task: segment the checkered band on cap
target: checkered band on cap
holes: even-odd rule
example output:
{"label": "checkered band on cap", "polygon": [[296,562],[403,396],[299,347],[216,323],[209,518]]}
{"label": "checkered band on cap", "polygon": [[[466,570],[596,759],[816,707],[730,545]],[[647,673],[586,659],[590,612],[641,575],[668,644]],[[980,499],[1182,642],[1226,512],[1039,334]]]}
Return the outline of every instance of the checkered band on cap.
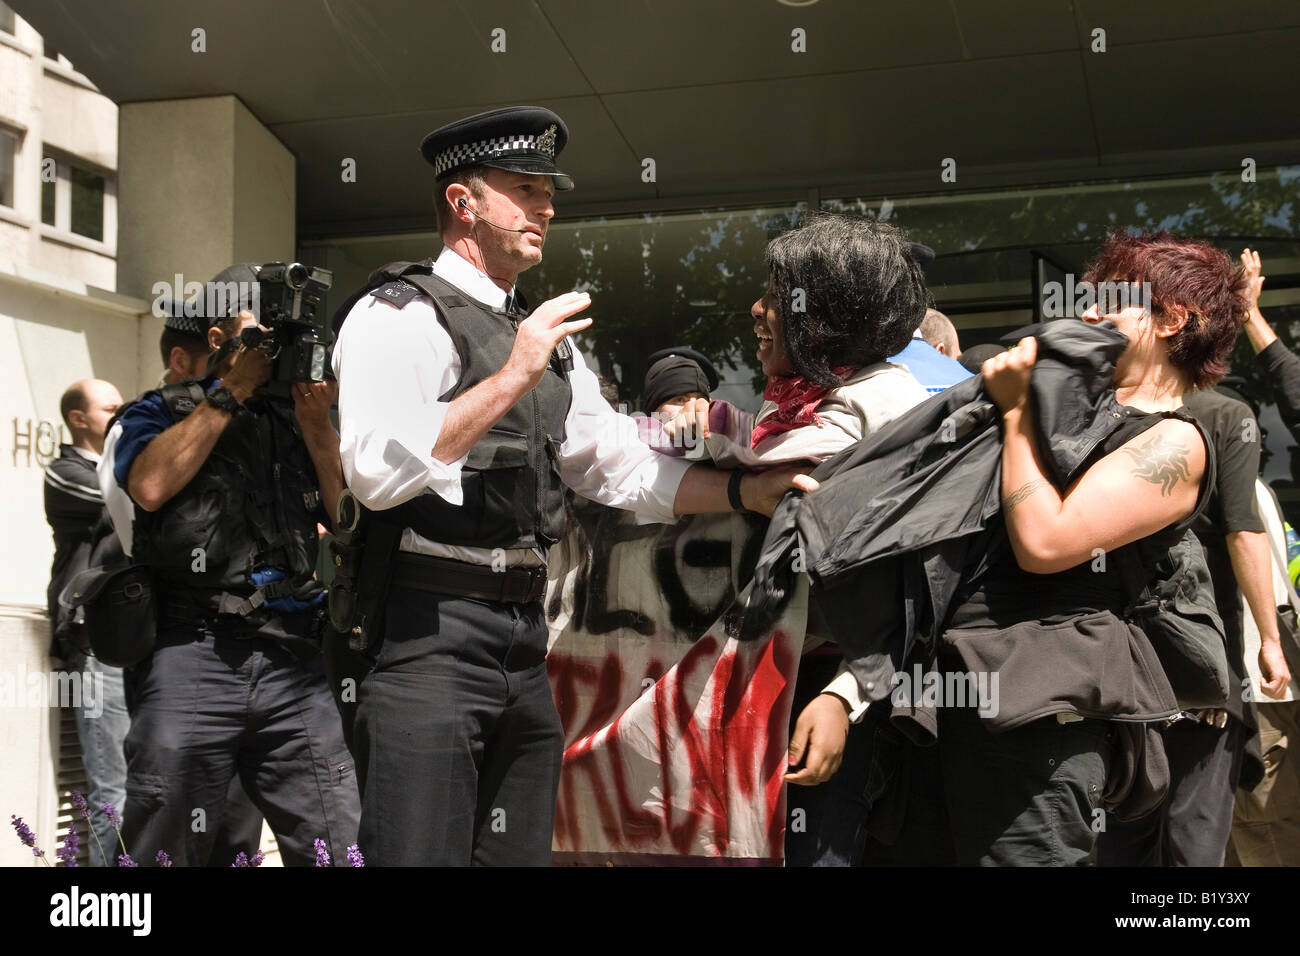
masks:
{"label": "checkered band on cap", "polygon": [[206,336],[209,323],[200,318],[184,315],[184,303],[176,303],[166,302],[163,307],[169,312],[163,324],[166,328],[192,336]]}
{"label": "checkered band on cap", "polygon": [[553,158],[555,154],[555,140],[554,127],[543,133],[498,137],[471,143],[454,145],[439,153],[434,164],[435,178],[439,178],[451,170],[468,165],[474,165],[487,160],[504,158],[529,153],[541,153]]}

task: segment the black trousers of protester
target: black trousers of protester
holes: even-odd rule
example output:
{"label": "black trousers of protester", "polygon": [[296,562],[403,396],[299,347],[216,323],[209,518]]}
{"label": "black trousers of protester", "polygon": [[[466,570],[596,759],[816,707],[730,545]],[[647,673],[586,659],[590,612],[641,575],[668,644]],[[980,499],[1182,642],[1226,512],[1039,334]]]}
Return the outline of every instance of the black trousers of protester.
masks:
{"label": "black trousers of protester", "polygon": [[360,807],[353,761],[344,743],[339,715],[326,682],[319,654],[306,663],[280,643],[200,621],[195,625],[162,629],[153,655],[127,673],[133,721],[125,745],[128,773],[123,839],[136,863],[151,864],[160,849],[177,865],[204,865],[210,860],[234,775],[272,828],[285,865],[313,865],[315,839],[325,840],[335,865],[346,865],[346,848],[356,840]]}
{"label": "black trousers of protester", "polygon": [[491,603],[393,586],[386,609],[385,634],[376,665],[361,685],[354,735],[358,765],[362,770],[362,810],[360,843],[369,863],[384,865],[549,865],[564,737],[546,672],[547,631],[542,604]]}
{"label": "black trousers of protester", "polygon": [[1109,722],[1092,718],[1063,724],[1050,716],[1002,733],[992,734],[974,708],[947,708],[940,710],[938,747],[946,803],[957,865],[1028,866],[1089,865],[1098,836],[1094,826],[1106,782],[1112,750]]}
{"label": "black trousers of protester", "polygon": [[1222,866],[1231,830],[1236,787],[1239,780],[1248,732],[1238,720],[1229,716],[1226,727],[1220,728],[1197,721],[1179,721],[1164,729],[1163,736],[1170,772],[1170,788],[1167,798],[1158,809],[1137,820],[1127,822],[1111,821],[1098,843],[1098,864],[1105,866]]}

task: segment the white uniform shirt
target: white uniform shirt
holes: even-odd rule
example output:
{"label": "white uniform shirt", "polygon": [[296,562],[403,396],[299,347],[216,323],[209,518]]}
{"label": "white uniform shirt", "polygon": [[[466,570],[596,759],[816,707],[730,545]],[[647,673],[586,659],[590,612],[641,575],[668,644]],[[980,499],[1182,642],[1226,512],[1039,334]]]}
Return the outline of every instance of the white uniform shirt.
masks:
{"label": "white uniform shirt", "polygon": [[[339,407],[342,464],[347,485],[366,507],[379,511],[395,507],[430,489],[455,506],[462,503],[460,474],[465,458],[447,464],[432,455],[450,403],[438,400],[458,382],[462,365],[450,335],[440,322],[430,298],[421,295],[402,308],[368,294],[354,305],[341,328],[332,357],[340,388]],[[560,453],[562,481],[581,495],[606,505],[633,511],[644,520],[667,522],[675,521],[673,505],[678,486],[690,463],[656,454],[639,440],[634,420],[614,412],[600,395],[598,380],[575,348],[571,375],[572,401],[566,420],[566,438]],[[435,262],[434,273],[480,303],[498,309],[505,307],[509,295],[455,251],[446,247]],[[402,534],[402,550],[485,564],[493,562],[488,548],[456,547],[426,539],[407,527]],[[507,563],[535,561],[531,551],[507,551]]]}

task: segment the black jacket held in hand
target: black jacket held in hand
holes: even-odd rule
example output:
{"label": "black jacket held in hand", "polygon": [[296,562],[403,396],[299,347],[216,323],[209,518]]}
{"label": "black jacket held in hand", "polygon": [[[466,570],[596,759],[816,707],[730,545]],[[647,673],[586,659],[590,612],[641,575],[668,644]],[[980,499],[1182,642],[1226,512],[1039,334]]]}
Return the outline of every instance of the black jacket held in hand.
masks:
{"label": "black jacket held in hand", "polygon": [[[814,470],[821,487],[813,496],[787,495],[775,513],[764,543],[741,635],[764,634],[791,589],[796,571],[806,569],[814,584],[813,599],[867,697],[877,701],[889,696],[895,675],[920,660],[930,667],[960,588],[966,594],[990,567],[1012,560],[1000,514],[1001,418],[978,376],[951,387]],[[1118,404],[1113,387],[1114,367],[1128,340],[1111,325],[1062,320],[1019,331],[1038,338],[1038,357],[1029,383],[1038,439],[1049,477],[1060,490],[1069,486],[1107,448],[1157,422],[1162,415],[1136,415]],[[1007,728],[1055,709],[1132,721],[1160,720],[1178,712],[1177,700],[1151,644],[1137,627],[1125,627],[1123,641],[1109,640],[1107,659],[1094,661],[1096,669],[1120,667],[1120,694],[1097,694],[1090,667],[1062,678],[1072,686],[1050,688],[1052,702],[1036,699],[1042,687],[1003,685],[1001,712],[991,724]],[[1140,566],[1148,570],[1186,530],[1182,522],[1147,545],[1135,543]],[[1036,609],[1041,604],[1030,590],[1023,602]],[[1207,444],[1207,475],[1213,476],[1213,455]]]}

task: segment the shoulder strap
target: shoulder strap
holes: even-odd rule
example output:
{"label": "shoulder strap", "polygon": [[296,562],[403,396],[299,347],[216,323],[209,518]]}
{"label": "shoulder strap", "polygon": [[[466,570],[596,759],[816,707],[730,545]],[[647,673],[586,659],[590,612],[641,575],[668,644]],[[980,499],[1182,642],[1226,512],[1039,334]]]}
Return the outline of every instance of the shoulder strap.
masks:
{"label": "shoulder strap", "polygon": [[397,261],[381,266],[370,275],[365,284],[351,295],[333,313],[331,324],[336,340],[339,330],[355,304],[368,295],[375,295],[395,304],[400,308],[420,293],[411,284],[400,281],[405,275],[432,275],[433,259],[427,259],[419,262]]}
{"label": "shoulder strap", "polygon": [[399,282],[415,290],[412,297],[422,294],[427,295],[438,305],[439,318],[449,329],[455,325],[454,316],[460,312],[476,312],[476,307],[469,302],[461,292],[449,283],[432,273],[415,272],[406,274],[400,277]]}
{"label": "shoulder strap", "polygon": [[1179,524],[1185,529],[1190,528],[1194,522],[1202,516],[1207,509],[1217,483],[1217,454],[1211,437],[1205,428],[1182,407],[1171,412],[1161,413],[1161,419],[1174,418],[1190,423],[1196,428],[1201,437],[1206,450],[1204,471],[1196,505],[1192,512]]}
{"label": "shoulder strap", "polygon": [[165,407],[174,422],[178,422],[186,417],[196,409],[206,399],[206,393],[204,389],[198,382],[191,380],[172,385],[168,385],[159,390]]}

